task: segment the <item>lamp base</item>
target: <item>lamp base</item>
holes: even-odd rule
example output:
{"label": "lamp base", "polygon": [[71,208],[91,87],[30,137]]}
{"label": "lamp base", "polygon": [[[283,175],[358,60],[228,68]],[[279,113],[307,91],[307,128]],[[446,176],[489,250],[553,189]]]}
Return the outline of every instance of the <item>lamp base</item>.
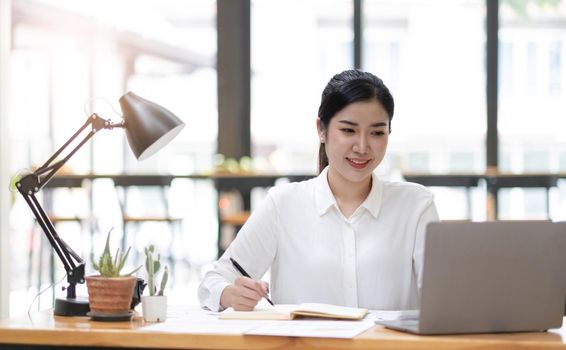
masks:
{"label": "lamp base", "polygon": [[84,297],[78,297],[76,298],[69,298],[63,299],[57,298],[55,301],[54,311],[54,315],[63,316],[85,316],[90,311],[89,302],[88,298]]}

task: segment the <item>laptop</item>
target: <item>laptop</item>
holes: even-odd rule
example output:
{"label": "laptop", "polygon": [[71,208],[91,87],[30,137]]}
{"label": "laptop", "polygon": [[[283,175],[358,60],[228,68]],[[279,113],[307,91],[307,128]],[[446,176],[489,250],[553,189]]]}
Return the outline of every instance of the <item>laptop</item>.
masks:
{"label": "laptop", "polygon": [[565,308],[566,282],[566,222],[556,223],[541,221],[500,221],[479,223],[467,222],[441,222],[428,224],[426,234],[419,318],[393,321],[376,321],[376,323],[392,329],[418,334],[452,334],[539,331],[561,327]]}

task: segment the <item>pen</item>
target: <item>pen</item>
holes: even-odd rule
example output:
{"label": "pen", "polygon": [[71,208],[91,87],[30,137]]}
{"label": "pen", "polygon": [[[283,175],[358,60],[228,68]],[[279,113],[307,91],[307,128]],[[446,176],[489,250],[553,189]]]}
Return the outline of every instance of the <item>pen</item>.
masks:
{"label": "pen", "polygon": [[[232,258],[230,256],[230,260],[234,267],[245,277],[251,278],[249,274],[240,266],[238,262],[237,262]],[[265,299],[273,306],[274,306],[273,302],[266,296],[264,296]]]}

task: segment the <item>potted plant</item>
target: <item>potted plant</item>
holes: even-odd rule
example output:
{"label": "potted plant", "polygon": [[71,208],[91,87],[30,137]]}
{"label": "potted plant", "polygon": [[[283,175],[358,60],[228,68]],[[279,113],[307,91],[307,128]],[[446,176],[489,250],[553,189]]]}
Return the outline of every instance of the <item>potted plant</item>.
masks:
{"label": "potted plant", "polygon": [[145,268],[146,266],[149,294],[149,296],[142,296],[142,306],[144,319],[148,322],[156,322],[165,321],[167,310],[167,297],[163,295],[168,279],[168,267],[165,266],[162,274],[159,292],[157,289],[157,277],[161,266],[159,253],[157,255],[157,259],[154,259],[154,253],[155,249],[152,244],[144,249],[146,257]]}
{"label": "potted plant", "polygon": [[130,309],[131,309],[132,298],[137,279],[133,274],[140,269],[142,265],[130,272],[125,274],[120,274],[123,268],[130,251],[129,247],[125,253],[117,249],[115,256],[113,257],[110,251],[109,244],[111,229],[107,237],[104,251],[96,262],[91,254],[91,258],[94,269],[98,271],[100,275],[86,276],[86,282],[89,296],[90,312],[90,316],[103,318],[107,316],[109,320],[113,318],[118,318],[131,315]]}

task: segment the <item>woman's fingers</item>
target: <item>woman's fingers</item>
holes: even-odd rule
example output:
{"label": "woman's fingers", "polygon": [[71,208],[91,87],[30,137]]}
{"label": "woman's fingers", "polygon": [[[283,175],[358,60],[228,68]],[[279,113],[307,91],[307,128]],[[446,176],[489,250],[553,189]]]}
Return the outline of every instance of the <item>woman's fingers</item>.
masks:
{"label": "woman's fingers", "polygon": [[242,291],[246,291],[246,296],[258,300],[262,298],[265,294],[265,286],[263,285],[264,281],[258,281],[245,277],[238,277],[235,282],[235,285],[243,287]]}
{"label": "woman's fingers", "polygon": [[269,285],[268,283],[264,281],[260,281],[261,286],[263,291],[263,296],[266,296],[266,298],[269,294]]}
{"label": "woman's fingers", "polygon": [[245,277],[237,277],[234,283],[232,293],[232,306],[235,310],[244,311],[249,311],[253,309],[265,294],[266,287],[262,281],[258,281]]}

